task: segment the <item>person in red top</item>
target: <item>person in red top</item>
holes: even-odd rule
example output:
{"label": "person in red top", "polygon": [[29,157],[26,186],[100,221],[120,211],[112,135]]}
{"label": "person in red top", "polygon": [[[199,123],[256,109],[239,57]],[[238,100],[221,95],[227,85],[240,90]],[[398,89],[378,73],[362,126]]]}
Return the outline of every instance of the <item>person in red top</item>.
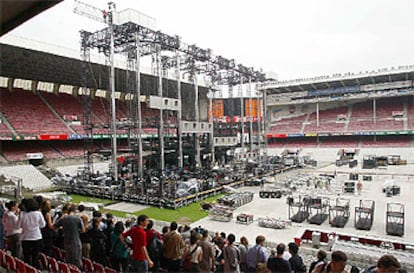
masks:
{"label": "person in red top", "polygon": [[147,244],[147,235],[145,229],[147,226],[149,221],[149,217],[145,215],[140,215],[137,220],[137,224],[121,234],[119,238],[121,242],[125,243],[125,238],[129,236],[132,240],[133,244],[133,250],[130,261],[130,268],[131,272],[147,273],[149,268],[153,267],[153,263],[149,256],[146,248]]}

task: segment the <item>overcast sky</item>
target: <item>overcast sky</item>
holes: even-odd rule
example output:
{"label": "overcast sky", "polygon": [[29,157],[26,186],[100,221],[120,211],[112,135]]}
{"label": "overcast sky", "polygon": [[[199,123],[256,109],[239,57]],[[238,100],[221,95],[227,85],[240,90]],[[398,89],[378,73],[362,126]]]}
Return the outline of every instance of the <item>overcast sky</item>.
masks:
{"label": "overcast sky", "polygon": [[[211,49],[215,55],[221,55],[249,67],[277,73],[280,80],[299,78],[349,72],[356,72],[402,65],[414,64],[414,0],[258,0],[254,1],[242,0],[212,0],[206,1],[184,0],[114,0],[118,11],[128,8],[132,8],[152,16],[156,19],[158,29],[170,35],[178,35],[187,43]],[[65,1],[35,17],[11,32],[12,34],[75,49],[79,48],[79,30],[95,31],[103,26],[72,12],[74,0]],[[103,9],[107,9],[107,1],[99,0],[85,0],[83,1]]]}

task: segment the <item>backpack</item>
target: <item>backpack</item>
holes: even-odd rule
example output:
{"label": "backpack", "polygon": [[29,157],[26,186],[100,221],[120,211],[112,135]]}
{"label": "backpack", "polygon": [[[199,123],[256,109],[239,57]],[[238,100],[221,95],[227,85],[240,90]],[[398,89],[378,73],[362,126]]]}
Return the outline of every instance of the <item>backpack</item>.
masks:
{"label": "backpack", "polygon": [[160,258],[162,251],[163,242],[162,241],[159,237],[160,236],[158,232],[156,232],[155,231],[154,236],[151,241],[147,247],[147,250],[149,255],[152,259],[155,258]]}
{"label": "backpack", "polygon": [[186,271],[191,270],[192,266],[192,256],[194,253],[199,247],[198,245],[190,252],[191,251],[187,251],[187,253],[184,258],[183,266]]}

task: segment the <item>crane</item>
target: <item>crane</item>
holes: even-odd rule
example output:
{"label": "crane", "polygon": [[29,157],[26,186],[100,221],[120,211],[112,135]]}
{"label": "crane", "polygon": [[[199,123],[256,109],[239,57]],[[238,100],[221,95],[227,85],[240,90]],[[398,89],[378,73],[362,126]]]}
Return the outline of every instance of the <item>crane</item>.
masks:
{"label": "crane", "polygon": [[106,11],[90,5],[86,3],[76,0],[74,2],[74,7],[73,12],[79,15],[89,18],[89,19],[103,23],[106,23],[106,19],[108,14],[108,12]]}

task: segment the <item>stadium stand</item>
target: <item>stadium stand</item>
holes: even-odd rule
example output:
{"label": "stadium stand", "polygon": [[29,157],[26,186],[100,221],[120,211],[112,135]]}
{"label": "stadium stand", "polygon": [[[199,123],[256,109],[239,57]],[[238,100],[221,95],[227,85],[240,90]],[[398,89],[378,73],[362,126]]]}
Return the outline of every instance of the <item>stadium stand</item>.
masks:
{"label": "stadium stand", "polygon": [[0,135],[9,135],[11,132],[8,128],[5,123],[1,122],[3,123],[0,123]]}
{"label": "stadium stand", "polygon": [[407,110],[407,123],[408,129],[414,129],[414,100],[409,100]]}
{"label": "stadium stand", "polygon": [[[81,102],[82,98],[82,95],[77,98],[71,95],[62,93],[58,95],[45,92],[40,93],[59,114],[62,118],[65,116],[76,116],[78,121],[81,121],[77,125],[73,123],[70,124],[70,126],[76,133],[80,134],[84,134],[84,128],[83,107]],[[92,123],[97,124],[103,124],[95,115],[91,115]],[[97,132],[102,132],[107,133],[107,130],[97,129],[96,128]]]}
{"label": "stadium stand", "polygon": [[37,95],[29,91],[19,89],[15,89],[11,93],[7,89],[1,88],[1,96],[0,107],[3,113],[6,117],[17,133],[27,135],[50,134],[61,134],[70,133],[69,129],[43,102]]}
{"label": "stadium stand", "polygon": [[298,133],[302,132],[303,122],[305,121],[306,115],[300,115],[302,116],[289,118],[282,119],[279,121],[270,125],[270,129],[269,132],[272,133]]}
{"label": "stadium stand", "polygon": [[304,129],[304,133],[327,132],[340,132],[344,131],[345,121],[338,121],[338,116],[342,115],[345,116],[347,115],[348,108],[344,107],[340,107],[342,108],[324,110],[319,112],[319,126],[318,128],[316,119],[317,115],[314,111],[309,117]]}
{"label": "stadium stand", "polygon": [[44,175],[32,165],[17,165],[13,166],[6,166],[0,167],[0,173],[4,174],[6,178],[17,177],[22,179],[22,185],[27,188],[32,189],[36,191],[41,190],[48,189],[52,186],[52,182]]}
{"label": "stadium stand", "polygon": [[1,152],[5,158],[9,161],[22,161],[27,159],[27,153],[42,153],[45,158],[51,159],[62,158],[63,156],[57,151],[53,149],[43,142],[39,141],[6,141],[8,142],[3,142],[2,146],[2,150]]}
{"label": "stadium stand", "polygon": [[54,150],[58,151],[64,156],[69,158],[83,156],[84,154],[84,145],[83,141],[71,140],[73,141],[54,141],[50,143],[50,145]]}
{"label": "stadium stand", "polygon": [[373,116],[372,105],[373,104],[368,101],[364,102],[362,102],[354,104],[353,107],[348,127],[348,132],[371,131],[375,128],[373,121]]}

